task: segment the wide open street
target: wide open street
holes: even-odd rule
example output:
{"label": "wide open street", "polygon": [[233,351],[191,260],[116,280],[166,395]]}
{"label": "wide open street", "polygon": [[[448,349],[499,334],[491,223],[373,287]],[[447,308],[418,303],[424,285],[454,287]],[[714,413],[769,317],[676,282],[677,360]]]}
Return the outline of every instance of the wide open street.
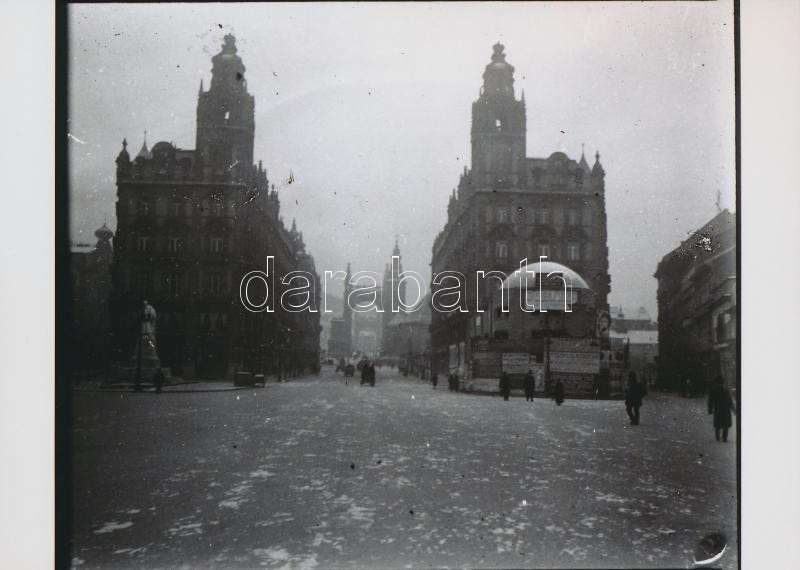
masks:
{"label": "wide open street", "polygon": [[641,426],[629,426],[622,401],[567,401],[560,407],[545,398],[534,401],[454,393],[381,369],[374,389],[325,369],[320,376],[239,391],[183,393],[75,392],[74,432],[74,521],[73,564],[81,568],[240,568],[615,567],[691,567],[694,548],[705,534],[723,532],[730,544],[718,565],[736,567],[736,434],[725,444],[716,442],[704,401],[651,393],[644,402]]}

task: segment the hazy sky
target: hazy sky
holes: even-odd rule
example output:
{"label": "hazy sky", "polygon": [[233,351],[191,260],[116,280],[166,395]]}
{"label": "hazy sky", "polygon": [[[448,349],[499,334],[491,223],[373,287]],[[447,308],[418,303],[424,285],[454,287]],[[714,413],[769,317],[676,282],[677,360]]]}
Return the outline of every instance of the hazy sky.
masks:
{"label": "hazy sky", "polygon": [[[147,129],[149,145],[164,139],[182,148],[194,148],[197,93],[201,78],[208,87],[212,55],[219,51],[223,34],[234,32],[256,106],[255,158],[262,160],[280,193],[283,216],[288,225],[294,216],[320,271],[335,270],[352,260],[354,269],[383,271],[398,233],[405,266],[428,277],[432,242],[445,223],[447,199],[470,155],[470,113],[496,40],[505,44],[508,62],[515,66],[516,89],[526,89],[528,156],[545,157],[558,149],[577,159],[585,142],[588,160],[599,150],[605,171],[612,304],[647,308],[656,316],[656,282],[652,275],[661,257],[715,214],[717,192],[724,207],[735,210],[733,30],[732,2],[700,2],[480,4],[78,5],[70,6],[70,134],[73,240],[94,242],[93,232],[106,219],[114,230],[114,160],[126,136],[134,156]],[[291,168],[296,182],[285,185]]]}

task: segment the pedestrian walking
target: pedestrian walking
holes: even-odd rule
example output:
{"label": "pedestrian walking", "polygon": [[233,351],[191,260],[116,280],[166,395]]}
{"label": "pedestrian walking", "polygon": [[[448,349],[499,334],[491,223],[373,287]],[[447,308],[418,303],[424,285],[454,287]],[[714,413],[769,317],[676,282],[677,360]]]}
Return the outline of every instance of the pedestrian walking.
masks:
{"label": "pedestrian walking", "polygon": [[732,412],[737,412],[729,390],[724,386],[724,380],[722,376],[717,376],[709,392],[708,407],[708,413],[714,416],[713,421],[715,432],[715,437],[717,441],[727,442],[729,428],[732,426]]}
{"label": "pedestrian walking", "polygon": [[165,379],[165,377],[160,367],[159,366],[154,374],[153,379],[153,385],[154,383],[156,393],[161,393],[162,389]]}
{"label": "pedestrian walking", "polygon": [[360,364],[360,368],[361,380],[360,385],[362,386],[365,384],[369,383],[370,378],[369,377],[370,373],[369,368],[366,364]]}
{"label": "pedestrian walking", "polygon": [[535,386],[535,378],[530,368],[525,377],[524,382],[524,388],[526,400],[527,401],[533,402],[534,398]]}
{"label": "pedestrian walking", "polygon": [[631,425],[639,425],[640,419],[640,408],[642,404],[642,399],[646,394],[646,389],[642,383],[638,381],[635,372],[630,372],[629,374],[625,400],[626,412],[630,420]]}
{"label": "pedestrian walking", "polygon": [[565,390],[563,382],[559,379],[555,382],[554,391],[554,400],[556,404],[560,406],[563,403]]}
{"label": "pedestrian walking", "polygon": [[369,378],[370,386],[374,387],[375,386],[376,374],[375,367],[374,363],[370,362],[367,366],[369,371]]}
{"label": "pedestrian walking", "polygon": [[431,380],[433,388],[434,389],[436,389],[438,382],[438,375],[435,371],[433,374],[432,372]]}
{"label": "pedestrian walking", "polygon": [[499,382],[499,390],[505,401],[509,400],[511,386],[511,382],[510,378],[506,372],[502,372]]}

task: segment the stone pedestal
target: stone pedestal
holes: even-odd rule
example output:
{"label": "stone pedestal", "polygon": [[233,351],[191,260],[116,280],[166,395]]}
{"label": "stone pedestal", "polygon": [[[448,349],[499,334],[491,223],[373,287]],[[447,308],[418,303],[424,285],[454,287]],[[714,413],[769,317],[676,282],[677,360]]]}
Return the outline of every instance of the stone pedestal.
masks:
{"label": "stone pedestal", "polygon": [[[140,340],[141,348],[137,347],[137,352],[131,358],[128,366],[134,370],[134,379],[136,375],[137,366],[140,366],[142,381],[150,381],[155,373],[160,368],[160,360],[157,354],[155,343],[151,340],[150,335],[144,334]],[[140,349],[142,354],[137,354]]]}

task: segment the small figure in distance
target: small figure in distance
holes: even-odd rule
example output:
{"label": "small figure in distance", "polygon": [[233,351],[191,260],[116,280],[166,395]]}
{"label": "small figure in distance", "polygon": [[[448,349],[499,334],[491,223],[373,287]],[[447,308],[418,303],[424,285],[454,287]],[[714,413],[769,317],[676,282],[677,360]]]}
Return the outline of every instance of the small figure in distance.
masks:
{"label": "small figure in distance", "polygon": [[438,374],[435,372],[433,372],[431,376],[431,380],[433,388],[434,389],[436,389],[438,382]]}
{"label": "small figure in distance", "polygon": [[646,394],[646,389],[642,383],[637,380],[636,372],[631,371],[629,374],[625,400],[626,410],[631,425],[639,425],[640,419],[640,408],[642,404],[642,399]]}
{"label": "small figure in distance", "polygon": [[708,407],[708,413],[714,415],[713,421],[715,430],[715,437],[717,441],[727,442],[729,429],[732,424],[732,413],[737,411],[730,393],[724,384],[724,377],[717,375],[709,392]]}
{"label": "small figure in distance", "polygon": [[560,406],[563,403],[565,390],[564,385],[561,379],[558,379],[555,384],[554,389],[554,396],[553,398],[556,404]]}
{"label": "small figure in distance", "polygon": [[535,378],[531,369],[530,368],[525,377],[524,382],[524,388],[526,401],[534,402],[535,382]]}
{"label": "small figure in distance", "polygon": [[503,371],[500,378],[499,383],[499,389],[502,396],[505,401],[509,400],[511,386],[511,382],[510,378],[507,373]]}
{"label": "small figure in distance", "polygon": [[154,383],[156,393],[161,393],[162,389],[165,379],[164,374],[159,366],[154,374],[153,379],[153,385]]}

